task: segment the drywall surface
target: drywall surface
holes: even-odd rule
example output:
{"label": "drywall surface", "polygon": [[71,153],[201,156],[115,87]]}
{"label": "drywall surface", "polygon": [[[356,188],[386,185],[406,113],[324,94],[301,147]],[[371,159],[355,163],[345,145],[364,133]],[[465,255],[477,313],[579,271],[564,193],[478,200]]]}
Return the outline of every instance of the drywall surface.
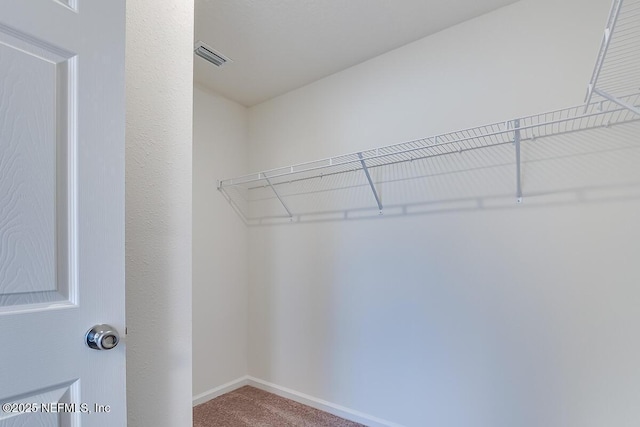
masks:
{"label": "drywall surface", "polygon": [[128,425],[168,427],[191,425],[192,345],[191,323],[192,241],[192,76],[193,2],[167,1],[159,8],[157,2],[144,0],[127,3],[126,79],[127,96],[126,161],[126,220],[127,356],[127,383]]}
{"label": "drywall surface", "polygon": [[247,168],[247,155],[246,144],[248,128],[248,113],[245,107],[196,85],[194,89],[193,191],[193,333],[195,338],[193,345],[193,395],[200,395],[247,374],[248,242],[248,230],[223,197],[216,191],[217,179]]}
{"label": "drywall surface", "polygon": [[[640,216],[637,126],[631,130],[602,129],[583,137],[542,140],[523,146],[523,205],[516,205],[514,168],[512,147],[467,153],[426,164],[440,171],[459,169],[459,173],[444,173],[426,180],[426,187],[437,187],[429,204],[412,215],[258,227],[250,228],[249,374],[254,377],[402,425],[500,427],[635,425],[640,421],[640,342],[635,338],[640,318],[640,269],[638,265],[640,230],[635,221]],[[262,170],[578,104],[582,102],[609,9],[609,0],[526,0],[422,40],[250,109],[250,170]],[[450,203],[459,194],[465,204]]]}

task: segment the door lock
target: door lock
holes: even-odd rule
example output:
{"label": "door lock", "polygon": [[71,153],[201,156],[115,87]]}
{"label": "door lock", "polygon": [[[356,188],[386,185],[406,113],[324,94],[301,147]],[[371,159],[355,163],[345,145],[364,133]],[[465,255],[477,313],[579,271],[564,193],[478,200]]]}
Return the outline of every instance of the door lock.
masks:
{"label": "door lock", "polygon": [[97,350],[110,350],[117,346],[119,342],[119,335],[115,328],[106,324],[102,324],[100,325],[96,325],[87,332],[85,337],[86,343],[90,348]]}

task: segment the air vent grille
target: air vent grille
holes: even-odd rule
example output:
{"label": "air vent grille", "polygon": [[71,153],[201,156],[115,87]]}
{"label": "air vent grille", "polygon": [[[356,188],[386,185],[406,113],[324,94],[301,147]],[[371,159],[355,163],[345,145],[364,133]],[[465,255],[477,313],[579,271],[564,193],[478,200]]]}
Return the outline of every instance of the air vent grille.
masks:
{"label": "air vent grille", "polygon": [[209,46],[205,44],[201,41],[197,41],[195,45],[194,52],[197,55],[218,67],[222,67],[226,64],[232,61],[227,57],[217,52]]}

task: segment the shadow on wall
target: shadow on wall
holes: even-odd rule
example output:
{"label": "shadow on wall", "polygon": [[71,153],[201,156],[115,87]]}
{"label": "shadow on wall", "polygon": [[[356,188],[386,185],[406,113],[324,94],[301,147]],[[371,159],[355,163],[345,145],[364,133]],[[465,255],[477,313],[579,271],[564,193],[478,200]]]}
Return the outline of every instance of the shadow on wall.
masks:
{"label": "shadow on wall", "polygon": [[251,201],[262,206],[267,214],[247,223],[251,226],[260,226],[281,224],[356,220],[495,209],[510,209],[606,202],[616,200],[632,200],[640,198],[640,144],[640,123],[634,122],[618,126],[592,129],[588,131],[557,135],[522,143],[521,172],[523,203],[516,202],[517,177],[514,143],[441,156],[369,168],[378,195],[383,206],[382,212],[377,207],[375,197],[362,170],[358,168],[348,172],[316,178],[312,184],[292,182],[280,184],[278,191],[294,216],[290,219],[269,187],[264,187],[264,197]]}

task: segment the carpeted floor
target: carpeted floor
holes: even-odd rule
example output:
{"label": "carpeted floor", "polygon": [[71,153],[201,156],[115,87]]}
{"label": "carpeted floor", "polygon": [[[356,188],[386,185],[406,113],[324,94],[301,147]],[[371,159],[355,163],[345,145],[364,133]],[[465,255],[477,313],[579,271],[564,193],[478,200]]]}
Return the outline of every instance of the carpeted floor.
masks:
{"label": "carpeted floor", "polygon": [[291,426],[318,427],[364,427],[363,425],[343,419],[316,409],[249,386],[245,386],[236,390],[197,406],[193,410],[194,427],[287,427]]}

